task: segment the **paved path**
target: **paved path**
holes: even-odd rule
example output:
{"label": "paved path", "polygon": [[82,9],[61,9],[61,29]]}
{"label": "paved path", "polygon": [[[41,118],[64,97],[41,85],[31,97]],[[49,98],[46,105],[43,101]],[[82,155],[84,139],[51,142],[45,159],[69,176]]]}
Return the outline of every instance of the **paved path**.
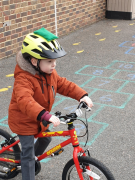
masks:
{"label": "paved path", "polygon": [[[73,81],[86,90],[93,101],[94,105],[92,112],[88,114],[89,128],[89,137],[88,146],[90,147],[91,155],[101,161],[109,167],[117,180],[127,180],[134,179],[135,175],[134,166],[135,168],[135,122],[134,124],[135,116],[135,60],[135,21],[109,20],[104,20],[94,24],[63,37],[59,40],[61,44],[67,52],[67,56],[57,60],[57,70],[60,75],[65,77],[69,80]],[[5,129],[10,132],[7,122],[8,114],[8,107],[12,92],[14,80],[13,76],[15,64],[15,57],[11,57],[7,59],[0,60],[0,128]],[[48,180],[61,179],[61,175],[64,165],[72,156],[72,147],[68,146],[62,154],[58,157],[42,162],[42,169],[40,173],[36,178],[36,180]],[[58,94],[51,113],[53,113],[58,110],[62,111],[64,113],[73,112],[78,104],[78,101],[63,97]],[[55,138],[50,146],[53,144],[58,144],[64,138]],[[77,127],[77,134],[84,130],[84,126],[79,124]],[[81,138],[79,143],[83,146],[85,142],[86,138]],[[21,180],[21,175],[19,175],[13,180]],[[61,125],[58,129],[66,129],[66,127]]]}

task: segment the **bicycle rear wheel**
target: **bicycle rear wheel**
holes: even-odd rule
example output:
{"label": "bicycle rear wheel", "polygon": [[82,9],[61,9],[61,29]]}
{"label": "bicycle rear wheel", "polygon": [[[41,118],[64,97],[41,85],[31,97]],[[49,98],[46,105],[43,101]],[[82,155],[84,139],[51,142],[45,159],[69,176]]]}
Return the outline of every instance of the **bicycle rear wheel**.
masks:
{"label": "bicycle rear wheel", "polygon": [[[95,159],[90,157],[86,157],[82,156],[83,157],[79,157],[79,162],[81,169],[83,169],[84,170],[86,166],[89,166],[91,171],[87,172],[89,173],[83,172],[82,176],[83,175],[84,180],[100,180],[98,179],[103,180],[115,180],[114,176],[112,174],[108,168],[100,162],[99,161]],[[74,162],[72,158],[65,166],[63,170],[62,176],[62,180],[79,180],[79,178]],[[91,178],[88,174],[88,173],[91,174]]]}
{"label": "bicycle rear wheel", "polygon": [[[16,176],[19,172],[15,170],[13,172],[13,168],[15,167],[15,164],[13,163],[6,162],[0,161],[0,179],[10,179]],[[12,152],[6,151],[1,154],[0,153],[0,157],[16,160],[19,160],[20,156],[20,152],[21,152],[19,145],[18,144],[16,145],[11,148],[14,151]],[[9,133],[1,129],[0,130],[0,150],[1,148],[1,144],[5,142],[5,140],[9,141],[12,137]],[[12,141],[9,143],[11,144],[15,142],[15,141],[13,138]]]}

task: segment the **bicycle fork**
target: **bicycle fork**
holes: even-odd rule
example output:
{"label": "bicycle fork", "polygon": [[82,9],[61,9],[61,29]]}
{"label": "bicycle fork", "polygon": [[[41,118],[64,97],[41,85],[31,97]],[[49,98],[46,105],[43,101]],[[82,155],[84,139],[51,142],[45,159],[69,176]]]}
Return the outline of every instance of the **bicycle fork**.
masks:
{"label": "bicycle fork", "polygon": [[90,180],[95,180],[92,178],[96,178],[94,179],[98,180],[101,178],[99,176],[91,171],[89,166],[85,166],[82,168],[80,168],[80,165],[78,159],[78,153],[81,153],[81,156],[86,156],[85,152],[79,145],[78,139],[77,136],[75,129],[75,126],[74,128],[73,123],[69,123],[71,124],[68,124],[68,128],[70,133],[71,139],[72,144],[74,148],[73,154],[73,158],[78,174],[78,175],[80,179],[80,180],[84,180],[82,173],[86,173],[88,176],[89,174]]}
{"label": "bicycle fork", "polygon": [[[85,154],[83,149],[81,147],[77,146],[78,147],[74,147],[73,155],[73,159],[78,173],[80,180],[84,180],[83,175],[82,176],[83,169],[80,168],[80,164],[79,163],[77,154],[80,152],[84,154],[82,155],[85,156],[87,155]],[[88,165],[87,169],[90,170],[90,168]],[[91,178],[90,176],[90,180],[93,180],[92,176]]]}
{"label": "bicycle fork", "polygon": [[93,179],[99,180],[100,178],[96,173],[92,172],[89,166],[84,166],[82,170],[82,168],[80,168],[80,166],[77,154],[80,152],[83,153],[80,155],[85,156],[86,156],[85,152],[81,147],[77,146],[78,147],[74,147],[73,156],[74,162],[79,176],[80,180],[84,180],[82,173],[86,173],[88,176],[89,174],[90,180],[95,180]]}

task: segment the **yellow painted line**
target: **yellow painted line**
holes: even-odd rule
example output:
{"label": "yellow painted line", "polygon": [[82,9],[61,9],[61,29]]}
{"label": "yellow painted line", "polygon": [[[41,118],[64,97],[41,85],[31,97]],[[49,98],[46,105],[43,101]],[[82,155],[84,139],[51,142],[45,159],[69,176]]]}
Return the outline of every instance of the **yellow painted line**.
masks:
{"label": "yellow painted line", "polygon": [[81,53],[85,51],[83,50],[79,51],[77,51],[77,53]]}
{"label": "yellow painted line", "polygon": [[115,30],[115,32],[120,32],[122,30]]}
{"label": "yellow painted line", "polygon": [[2,88],[1,90],[0,88],[0,92],[3,92],[8,90],[8,88]]}
{"label": "yellow painted line", "polygon": [[6,75],[6,77],[11,77],[15,75],[13,74],[10,74]]}
{"label": "yellow painted line", "polygon": [[79,45],[81,42],[77,43],[72,44],[74,45]]}
{"label": "yellow painted line", "polygon": [[134,25],[135,23],[133,23],[129,25]]}
{"label": "yellow painted line", "polygon": [[0,92],[2,92],[6,91],[13,86],[7,86],[9,87],[0,89]]}
{"label": "yellow painted line", "polygon": [[96,33],[95,35],[101,35],[101,31],[100,33]]}
{"label": "yellow painted line", "polygon": [[111,27],[115,28],[119,26],[118,25],[114,26]]}
{"label": "yellow painted line", "polygon": [[107,39],[105,38],[103,39],[99,39],[99,41],[103,41]]}

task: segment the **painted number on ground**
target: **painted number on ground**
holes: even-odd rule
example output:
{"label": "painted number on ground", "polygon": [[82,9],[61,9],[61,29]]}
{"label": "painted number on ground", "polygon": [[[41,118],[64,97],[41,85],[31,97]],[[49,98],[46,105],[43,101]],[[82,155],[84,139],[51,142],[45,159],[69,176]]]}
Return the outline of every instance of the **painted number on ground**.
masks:
{"label": "painted number on ground", "polygon": [[72,105],[74,106],[70,106],[65,108],[64,109],[69,111],[70,113],[75,112],[75,111],[77,107],[77,105]]}
{"label": "painted number on ground", "polygon": [[135,78],[135,74],[128,74],[128,77],[132,80],[134,80]]}
{"label": "painted number on ground", "polygon": [[103,70],[96,70],[92,73],[95,75],[101,75],[103,72]]}
{"label": "painted number on ground", "polygon": [[75,129],[77,133],[78,136],[83,128],[84,130],[85,126],[82,124],[75,124]]}
{"label": "painted number on ground", "polygon": [[111,95],[106,95],[101,97],[100,96],[100,100],[105,102],[109,102],[113,100],[109,97],[111,97]]}
{"label": "painted number on ground", "polygon": [[100,80],[104,83],[102,83],[97,86],[102,86],[106,84],[110,83],[110,81]]}
{"label": "painted number on ground", "polygon": [[133,68],[133,65],[132,64],[128,64],[126,65],[122,64],[119,66],[120,68],[123,67],[127,69],[129,69]]}

